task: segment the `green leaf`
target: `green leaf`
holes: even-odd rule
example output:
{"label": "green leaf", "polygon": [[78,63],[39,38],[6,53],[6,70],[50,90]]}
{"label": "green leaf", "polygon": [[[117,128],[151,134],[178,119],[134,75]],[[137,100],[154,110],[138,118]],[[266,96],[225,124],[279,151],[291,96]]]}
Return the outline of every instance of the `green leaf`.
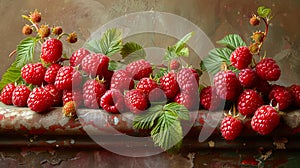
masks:
{"label": "green leaf", "polygon": [[150,107],[145,114],[139,115],[135,117],[133,123],[133,127],[137,129],[151,129],[155,123],[156,119],[163,113],[162,109],[162,105],[155,105]]}
{"label": "green leaf", "polygon": [[242,46],[246,46],[246,44],[239,35],[235,34],[230,34],[226,36],[221,40],[217,41],[217,43],[218,43],[225,46],[226,47],[233,51],[238,47]]}
{"label": "green leaf", "polygon": [[12,63],[12,64],[3,75],[1,80],[0,83],[0,90],[2,90],[4,86],[8,84],[8,83],[12,83],[20,79],[21,77],[21,68],[19,67],[17,67],[17,63],[16,61]]}
{"label": "green leaf", "polygon": [[[227,65],[230,65],[230,56],[232,52],[233,51],[227,48],[215,48],[210,51],[207,57],[206,57],[202,60],[201,65],[202,70],[206,71],[214,75],[215,74],[219,72],[221,67],[221,65],[224,61]],[[234,72],[238,70],[232,66],[231,66],[228,68],[234,71]]]}
{"label": "green leaf", "polygon": [[269,17],[271,13],[271,9],[269,8],[263,7],[265,6],[260,6],[259,8],[258,6],[257,12],[260,17],[267,18]]}
{"label": "green leaf", "polygon": [[122,48],[122,33],[120,30],[113,28],[112,29],[108,29],[103,35],[100,40],[90,40],[87,44],[86,48],[93,52],[97,53],[101,53],[107,55],[107,56],[111,56],[116,53],[120,51]]}
{"label": "green leaf", "polygon": [[175,102],[171,102],[173,103],[169,103],[164,106],[163,110],[165,111],[169,111],[175,113],[178,117],[180,119],[185,120],[189,120],[190,116],[189,115],[189,110],[183,105],[179,104]]}
{"label": "green leaf", "polygon": [[136,56],[140,58],[145,58],[146,54],[143,48],[143,47],[138,44],[134,42],[128,42],[124,44],[121,50],[120,54],[121,54],[123,59],[130,55],[132,56],[130,57],[134,57]]}
{"label": "green leaf", "polygon": [[120,69],[121,69],[127,65],[125,64],[124,64],[118,61],[110,60],[108,68],[108,70],[114,71]]}
{"label": "green leaf", "polygon": [[183,138],[183,136],[181,124],[178,118],[177,114],[171,111],[164,111],[166,112],[162,113],[160,117],[158,118],[157,123],[154,127],[151,132],[151,135],[155,144],[161,147],[162,149],[167,150],[171,149],[173,146],[178,144]]}
{"label": "green leaf", "polygon": [[16,67],[22,67],[26,64],[30,62],[33,62],[34,49],[36,44],[38,40],[39,39],[30,37],[21,41],[18,45],[16,50],[17,54],[16,59]]}

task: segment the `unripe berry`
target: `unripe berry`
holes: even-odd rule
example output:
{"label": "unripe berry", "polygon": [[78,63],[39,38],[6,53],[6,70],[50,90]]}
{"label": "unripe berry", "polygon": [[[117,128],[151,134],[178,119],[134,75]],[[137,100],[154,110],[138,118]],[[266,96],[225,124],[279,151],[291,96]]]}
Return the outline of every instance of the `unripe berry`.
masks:
{"label": "unripe berry", "polygon": [[253,26],[259,25],[260,21],[259,17],[258,17],[255,15],[253,15],[250,19],[249,23]]}
{"label": "unripe berry", "polygon": [[39,23],[41,20],[41,13],[36,10],[30,14],[30,19],[31,19],[33,23]]}
{"label": "unripe berry", "polygon": [[67,41],[70,43],[76,43],[77,41],[77,35],[74,31],[73,33],[69,34],[68,38],[67,36]]}
{"label": "unripe berry", "polygon": [[49,26],[47,25],[43,25],[38,29],[38,33],[41,38],[44,38],[49,36],[51,32]]}
{"label": "unripe berry", "polygon": [[33,30],[32,30],[31,26],[30,26],[26,24],[24,27],[23,25],[22,32],[24,35],[30,35],[31,34]]}
{"label": "unripe berry", "polygon": [[58,26],[56,28],[55,26],[52,30],[52,32],[54,35],[58,35],[62,34],[63,30],[62,31],[62,27]]}

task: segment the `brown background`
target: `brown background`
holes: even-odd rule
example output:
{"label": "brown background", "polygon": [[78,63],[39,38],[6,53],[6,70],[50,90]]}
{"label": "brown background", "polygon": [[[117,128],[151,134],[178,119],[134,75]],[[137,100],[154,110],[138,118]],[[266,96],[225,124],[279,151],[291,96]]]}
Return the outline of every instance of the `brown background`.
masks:
{"label": "brown background", "polygon": [[295,82],[300,83],[299,72],[300,74],[300,33],[299,29],[300,25],[300,1],[294,0],[255,1],[223,0],[188,0],[184,1],[180,0],[102,0],[87,0],[83,1],[79,0],[29,0],[25,1],[13,0],[8,1],[0,1],[0,10],[1,14],[0,21],[0,56],[1,60],[0,69],[0,77],[2,75],[15,58],[8,59],[9,53],[14,50],[19,41],[25,37],[21,32],[22,27],[26,22],[21,17],[22,14],[26,14],[36,9],[42,12],[44,21],[51,25],[59,25],[63,26],[66,32],[76,31],[80,41],[74,45],[68,45],[64,51],[68,56],[74,51],[83,45],[92,32],[112,19],[132,12],[152,10],[163,11],[173,13],[184,17],[199,26],[210,38],[214,43],[229,33],[236,33],[241,35],[245,41],[249,44],[251,33],[257,29],[249,26],[248,20],[254,10],[263,5],[272,8],[274,16],[267,41],[264,47],[269,57],[275,57],[281,66],[283,75],[278,83],[288,85]]}

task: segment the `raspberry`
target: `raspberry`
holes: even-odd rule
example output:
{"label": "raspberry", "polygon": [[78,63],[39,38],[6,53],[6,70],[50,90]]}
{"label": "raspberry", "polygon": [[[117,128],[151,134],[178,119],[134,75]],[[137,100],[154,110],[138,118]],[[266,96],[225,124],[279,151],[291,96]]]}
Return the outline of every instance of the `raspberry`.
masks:
{"label": "raspberry", "polygon": [[149,77],[152,72],[152,67],[150,63],[142,59],[142,60],[135,61],[131,63],[126,66],[126,71],[132,76],[134,80],[139,80],[145,77]]}
{"label": "raspberry", "polygon": [[238,97],[241,91],[241,87],[242,88],[237,78],[235,73],[234,73],[230,70],[226,70],[228,71],[221,71],[217,73],[214,77],[214,84],[216,88],[216,92],[219,97],[226,100],[236,100]]}
{"label": "raspberry", "polygon": [[41,14],[42,13],[38,12],[38,10],[33,11],[35,12],[30,13],[30,17],[29,15],[30,18],[33,23],[39,23],[41,20]]}
{"label": "raspberry", "polygon": [[32,27],[26,24],[24,27],[23,25],[22,32],[24,35],[28,35],[32,34],[32,30],[33,31]]}
{"label": "raspberry", "polygon": [[184,92],[179,92],[175,97],[173,101],[179,104],[183,105],[189,110],[194,110],[199,109],[199,103],[198,105],[199,100],[197,99],[196,99],[188,93]]}
{"label": "raspberry", "polygon": [[255,87],[258,92],[265,96],[268,96],[270,91],[271,91],[272,87],[268,82],[268,81],[258,78],[257,79]]}
{"label": "raspberry", "polygon": [[62,90],[71,90],[72,88],[76,88],[80,86],[82,79],[80,72],[75,69],[74,67],[68,66],[65,66],[61,67],[57,73],[57,75],[54,84],[57,89]]}
{"label": "raspberry", "polygon": [[14,91],[16,87],[13,83],[8,83],[10,84],[5,85],[3,89],[2,90],[0,97],[1,102],[7,105],[12,105],[12,101],[13,91]]}
{"label": "raspberry", "polygon": [[180,68],[180,63],[176,60],[171,60],[170,65],[170,69],[172,70],[176,70]]}
{"label": "raspberry", "polygon": [[32,110],[38,113],[44,112],[48,110],[49,110],[53,103],[53,96],[45,89],[41,87],[36,87],[38,88],[34,88],[32,92],[30,94],[27,101],[28,107]]}
{"label": "raspberry", "polygon": [[254,70],[250,68],[247,68],[243,69],[239,72],[238,77],[239,80],[241,84],[244,88],[253,88],[255,85],[257,80],[257,76],[255,70]]}
{"label": "raspberry", "polygon": [[111,88],[110,87],[112,77],[114,73],[114,71],[108,70],[106,71],[108,72],[104,72],[103,76],[105,83],[107,89]]}
{"label": "raspberry", "polygon": [[86,81],[83,87],[83,93],[84,105],[89,108],[99,108],[100,103],[100,99],[104,94],[106,91],[106,86],[97,79],[90,79]]}
{"label": "raspberry", "polygon": [[46,71],[44,78],[45,81],[49,84],[54,84],[57,73],[62,66],[59,64],[55,64],[57,63],[51,65],[51,67],[50,65]]}
{"label": "raspberry", "polygon": [[66,40],[67,41],[70,43],[76,43],[78,39],[77,36],[76,32],[73,32],[69,34]]}
{"label": "raspberry", "polygon": [[292,98],[293,102],[291,103],[296,107],[300,107],[300,85],[299,85],[294,84],[289,87],[289,88],[291,95],[292,93]]}
{"label": "raspberry", "polygon": [[278,126],[280,121],[280,117],[276,110],[272,106],[268,105],[263,105],[257,109],[253,117],[252,118],[251,123],[252,129],[262,135],[265,135],[270,133]]}
{"label": "raspberry", "polygon": [[283,110],[287,108],[291,105],[292,101],[292,95],[287,88],[282,86],[276,85],[274,86],[273,86],[271,91],[270,92],[268,96],[269,100],[271,101],[273,106],[279,105],[279,110]]}
{"label": "raspberry", "polygon": [[23,85],[18,85],[20,86],[17,86],[13,92],[12,101],[15,106],[21,107],[25,107],[27,106],[27,102],[29,95],[31,92],[31,91],[27,86]]}
{"label": "raspberry", "polygon": [[222,134],[222,135],[227,141],[233,140],[239,136],[243,128],[243,125],[241,121],[237,118],[230,116],[225,116],[222,121],[221,123],[220,130]]}
{"label": "raspberry", "polygon": [[119,70],[115,72],[114,73],[111,79],[110,89],[116,89],[122,92],[124,92],[124,90],[131,90],[134,86],[134,82],[133,80],[125,70]]}
{"label": "raspberry", "polygon": [[62,27],[58,26],[52,28],[52,32],[53,34],[58,36],[63,33]]}
{"label": "raspberry", "polygon": [[249,23],[253,26],[259,25],[260,21],[259,17],[258,17],[255,15],[254,15],[250,18]]}
{"label": "raspberry", "polygon": [[91,53],[87,50],[83,48],[81,48],[79,49],[72,54],[72,57],[71,55],[69,62],[70,60],[70,66],[73,66],[74,67],[81,64],[83,58],[90,54]]}
{"label": "raspberry", "polygon": [[142,90],[144,94],[148,97],[149,97],[149,94],[153,89],[158,88],[159,88],[159,86],[156,81],[155,81],[152,79],[148,77],[144,77],[146,78],[142,78],[138,83],[137,82],[136,89]]}
{"label": "raspberry", "polygon": [[258,76],[262,79],[269,81],[274,81],[278,80],[281,74],[281,71],[275,60],[271,58],[264,58],[266,59],[262,59],[256,66],[256,71]]}
{"label": "raspberry", "polygon": [[128,109],[133,113],[135,114],[139,114],[143,112],[148,106],[148,101],[144,93],[140,90],[136,89],[134,89],[127,91],[124,98],[125,100],[125,104]]}
{"label": "raspberry", "polygon": [[110,59],[105,55],[101,54],[97,54],[91,53],[93,54],[89,54],[83,58],[81,64],[83,72],[84,71],[89,75],[92,77],[99,76],[103,76],[103,73],[106,72],[107,72]]}
{"label": "raspberry", "polygon": [[179,86],[176,79],[176,74],[174,73],[169,73],[160,78],[160,82],[161,88],[164,92],[167,98],[171,100],[176,96],[180,89],[179,90]]}
{"label": "raspberry", "polygon": [[106,91],[106,93],[101,97],[100,102],[100,106],[106,111],[110,113],[115,113],[124,112],[126,108],[123,95],[122,94],[119,90],[113,89]]}
{"label": "raspberry", "polygon": [[58,61],[61,57],[63,49],[63,45],[61,41],[57,39],[53,38],[46,40],[42,45],[40,58],[46,63],[54,63]]}
{"label": "raspberry", "polygon": [[237,103],[238,109],[238,110],[242,115],[246,116],[250,116],[254,114],[254,113],[257,109],[258,108],[264,104],[263,98],[254,90],[246,89],[248,90],[244,90],[242,94],[240,95]]}
{"label": "raspberry", "polygon": [[202,89],[200,95],[200,104],[204,109],[212,111],[217,110],[221,103],[221,101],[220,97],[216,94],[216,90],[215,87],[209,86]]}
{"label": "raspberry", "polygon": [[38,34],[41,38],[45,38],[50,36],[51,32],[51,31],[48,25],[41,25],[38,30]]}
{"label": "raspberry", "polygon": [[63,104],[64,106],[67,102],[71,101],[75,101],[77,106],[77,107],[81,107],[83,104],[83,96],[81,91],[77,90],[64,90],[63,93],[62,102],[63,100]]}
{"label": "raspberry", "polygon": [[33,63],[35,64],[29,63],[22,67],[21,71],[21,75],[23,79],[24,79],[26,83],[40,86],[44,82],[44,78],[46,70],[46,68],[40,63]]}
{"label": "raspberry", "polygon": [[199,76],[195,69],[189,68],[182,68],[177,74],[177,80],[179,87],[181,91],[186,93],[191,95],[190,96],[196,99],[199,98],[198,94],[199,80]]}
{"label": "raspberry", "polygon": [[251,63],[252,59],[252,54],[250,52],[249,48],[245,46],[241,46],[241,47],[236,48],[232,53],[230,57],[230,61],[233,66],[240,70],[246,68]]}
{"label": "raspberry", "polygon": [[49,84],[45,86],[44,89],[50,93],[53,97],[53,104],[52,106],[58,107],[62,105],[63,104],[62,99],[63,92],[59,90],[52,84]]}

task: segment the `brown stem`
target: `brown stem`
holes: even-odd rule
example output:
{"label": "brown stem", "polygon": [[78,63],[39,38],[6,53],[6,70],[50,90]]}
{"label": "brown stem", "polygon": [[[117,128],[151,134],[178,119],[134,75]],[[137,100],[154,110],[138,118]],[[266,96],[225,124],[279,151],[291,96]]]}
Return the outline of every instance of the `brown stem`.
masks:
{"label": "brown stem", "polygon": [[261,18],[264,22],[266,27],[265,30],[265,34],[264,32],[265,35],[263,41],[264,41],[267,36],[269,28],[269,24],[267,20],[265,18]]}

